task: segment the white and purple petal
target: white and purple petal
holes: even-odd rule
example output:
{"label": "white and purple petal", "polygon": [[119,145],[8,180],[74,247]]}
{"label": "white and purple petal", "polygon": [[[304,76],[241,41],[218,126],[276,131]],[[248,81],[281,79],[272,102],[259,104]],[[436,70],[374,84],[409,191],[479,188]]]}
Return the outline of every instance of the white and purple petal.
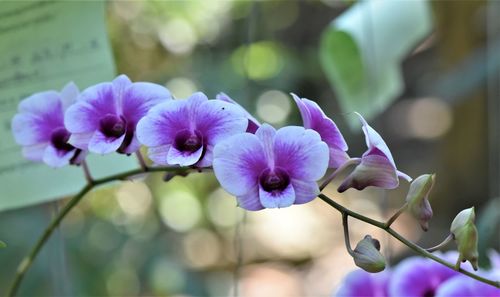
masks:
{"label": "white and purple petal", "polygon": [[55,168],[70,164],[78,164],[84,159],[77,156],[86,156],[81,151],[68,144],[68,140],[70,136],[69,132],[64,128],[64,110],[74,102],[79,93],[78,89],[74,83],[68,83],[60,92],[52,91],[48,91],[37,93],[23,100],[19,105],[19,113],[15,115],[12,121],[12,131],[16,142],[23,146],[22,151],[24,157],[33,161],[43,161],[48,165]]}
{"label": "white and purple petal", "polygon": [[258,189],[255,188],[258,184],[259,177],[263,170],[267,168],[267,161],[264,153],[262,144],[259,139],[255,135],[248,133],[243,133],[232,137],[216,145],[214,151],[214,157],[213,166],[215,175],[223,188],[234,196],[241,196],[249,192],[254,189],[258,198]]}
{"label": "white and purple petal", "polygon": [[146,116],[141,119],[137,125],[137,136],[140,142],[144,145],[151,147],[170,145],[174,142],[177,132],[186,129],[190,129],[191,125],[186,117],[189,112],[188,101],[186,100],[172,100],[158,105],[151,109]]}
{"label": "white and purple petal", "polygon": [[244,113],[248,120],[248,124],[246,132],[254,134],[260,126],[261,125],[259,121],[253,117],[250,113],[234,100],[231,98],[226,94],[221,92],[222,93],[220,93],[216,95],[216,99],[220,100],[236,105]]}
{"label": "white and purple petal", "polygon": [[264,153],[268,167],[274,167],[275,162],[274,161],[275,158],[274,153],[274,141],[276,133],[276,132],[275,128],[270,125],[265,123],[257,130],[255,134],[259,139],[262,144]]}
{"label": "white and purple petal", "polygon": [[85,89],[81,94],[76,103],[71,106],[66,110],[64,122],[65,127],[70,133],[75,134],[94,132],[100,128],[100,122],[103,117],[110,114],[114,115],[118,114],[118,103],[113,91],[113,87],[112,83],[101,83]]}
{"label": "white and purple petal", "polygon": [[335,294],[338,297],[384,297],[389,296],[388,291],[388,285],[392,274],[387,270],[377,273],[370,273],[360,269],[351,272],[344,278],[340,286]]}
{"label": "white and purple petal", "polygon": [[360,163],[354,169],[344,180],[341,184],[338,189],[339,192],[343,192],[350,188],[354,188],[358,190],[362,190],[369,186],[373,186],[388,189],[395,189],[399,184],[398,176],[395,169],[389,159],[375,147],[374,147],[363,156]]}
{"label": "white and purple petal", "polygon": [[45,149],[44,151],[43,158],[44,163],[45,163],[50,166],[56,168],[62,167],[70,164],[70,160],[75,156],[76,150],[76,149],[71,150],[69,151],[59,150],[52,145],[48,145]]}
{"label": "white and purple petal", "polygon": [[[475,297],[479,296],[484,297],[500,297],[500,289],[495,287],[478,281],[469,277],[462,275],[457,275],[446,281],[437,288],[435,295],[437,297],[454,297],[458,296],[465,297]],[[487,278],[494,279],[498,279],[498,274],[496,275],[486,276]]]}
{"label": "white and purple petal", "polygon": [[441,284],[450,278],[455,276],[459,273],[454,270],[428,259],[419,257],[413,257],[405,260],[398,265],[393,272],[389,287],[390,296],[435,296],[436,293]]}
{"label": "white and purple petal", "polygon": [[132,124],[134,128],[139,120],[153,107],[160,103],[173,99],[168,89],[160,85],[152,83],[142,82],[136,82],[128,86],[125,90],[122,96],[121,105],[122,114],[127,121],[128,124]]}
{"label": "white and purple petal", "polygon": [[277,130],[274,141],[274,165],[286,169],[291,178],[299,179],[307,181],[316,181],[325,175],[329,162],[329,152],[327,144],[322,141],[320,136],[316,131],[296,126],[288,126]]}
{"label": "white and purple petal", "polygon": [[201,145],[197,150],[193,151],[182,151],[178,149],[174,146],[171,146],[167,154],[167,163],[171,165],[189,166],[193,165],[199,161],[202,156],[203,152],[203,148]]}
{"label": "white and purple petal", "polygon": [[318,185],[316,181],[306,181],[298,179],[293,179],[292,177],[291,182],[295,192],[295,199],[294,204],[302,204],[307,203],[315,199],[320,193]]}
{"label": "white and purple petal", "polygon": [[396,167],[393,157],[387,145],[378,132],[373,129],[359,113],[355,112],[355,113],[359,118],[362,124],[362,129],[365,135],[365,139],[368,150],[370,150],[375,147],[382,152],[383,152],[394,167]]}
{"label": "white and purple petal", "polygon": [[325,114],[316,102],[303,98],[299,98],[296,94],[291,94],[299,109],[303,120],[304,128],[314,130],[320,134],[321,138],[328,146],[330,150],[330,156],[329,167],[334,168],[338,168],[350,158],[346,152],[348,150],[348,146],[340,131],[334,122],[329,118]]}
{"label": "white and purple petal", "polygon": [[125,137],[125,134],[119,137],[114,138],[104,135],[101,131],[97,130],[94,133],[88,144],[88,151],[99,154],[107,154],[116,151],[121,145]]}
{"label": "white and purple petal", "polygon": [[203,135],[205,144],[213,145],[223,139],[231,135],[237,134],[246,131],[248,122],[242,111],[237,106],[218,100],[208,100],[197,106],[196,115],[194,120],[195,124],[195,129]]}
{"label": "white and purple petal", "polygon": [[264,207],[261,203],[259,197],[259,187],[257,184],[253,189],[249,190],[246,194],[240,195],[236,197],[238,202],[238,206],[244,209],[251,211],[256,211],[264,209]]}
{"label": "white and purple petal", "polygon": [[19,108],[19,113],[15,115],[12,121],[12,131],[16,142],[23,146],[28,146],[37,144],[41,142],[46,142],[50,141],[51,135],[53,130],[62,126],[63,124],[63,112],[59,94],[54,91],[47,91],[35,94],[21,101]]}
{"label": "white and purple petal", "polygon": [[289,183],[286,188],[275,191],[268,191],[263,188],[261,184],[259,184],[259,200],[263,207],[268,208],[281,208],[290,206],[294,204],[295,198],[295,191],[291,183]]}

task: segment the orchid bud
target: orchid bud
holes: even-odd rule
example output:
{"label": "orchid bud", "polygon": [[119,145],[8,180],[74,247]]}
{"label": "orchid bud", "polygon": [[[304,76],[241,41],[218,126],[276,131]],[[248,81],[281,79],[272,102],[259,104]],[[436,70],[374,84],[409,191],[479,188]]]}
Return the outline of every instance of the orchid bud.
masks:
{"label": "orchid bud", "polygon": [[385,260],[382,254],[379,252],[380,248],[380,244],[378,240],[374,239],[369,235],[366,235],[363,240],[359,242],[354,250],[354,254],[353,256],[355,264],[359,267],[368,272],[374,273],[382,271],[385,269]]}
{"label": "orchid bud", "polygon": [[450,230],[457,244],[457,248],[459,253],[459,258],[457,262],[457,268],[459,267],[459,263],[462,262],[469,261],[474,269],[474,270],[478,270],[478,252],[477,248],[478,242],[478,233],[476,227],[474,223],[475,218],[475,214],[474,207],[463,210],[458,214],[452,222]]}
{"label": "orchid bud", "polygon": [[435,180],[435,174],[424,174],[415,179],[411,184],[408,193],[406,197],[406,201],[408,204],[408,209],[412,216],[419,221],[421,228],[425,231],[427,231],[429,226],[429,222],[433,215],[432,209],[428,199],[429,194],[433,187]]}

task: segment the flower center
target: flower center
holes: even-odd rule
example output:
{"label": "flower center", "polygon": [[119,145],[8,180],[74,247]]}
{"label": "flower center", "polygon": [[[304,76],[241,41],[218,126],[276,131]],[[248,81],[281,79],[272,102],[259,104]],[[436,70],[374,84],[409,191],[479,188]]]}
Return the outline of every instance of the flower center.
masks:
{"label": "flower center", "polygon": [[190,152],[194,152],[201,148],[203,144],[203,139],[200,133],[197,131],[192,132],[186,129],[178,132],[175,137],[175,141],[174,144],[175,148],[179,150],[179,151]]}
{"label": "flower center", "polygon": [[54,130],[51,135],[51,143],[57,150],[68,151],[69,151],[75,148],[74,147],[68,143],[69,137],[70,139],[70,133],[63,127],[61,127]]}
{"label": "flower center", "polygon": [[285,189],[289,185],[290,181],[289,176],[285,170],[277,166],[274,170],[268,169],[264,170],[261,174],[259,178],[260,184],[264,190],[268,192],[277,191],[281,191]]}
{"label": "flower center", "polygon": [[123,135],[125,133],[126,129],[126,124],[124,119],[112,114],[107,114],[107,115],[103,117],[100,121],[100,129],[102,133],[108,137],[119,137]]}

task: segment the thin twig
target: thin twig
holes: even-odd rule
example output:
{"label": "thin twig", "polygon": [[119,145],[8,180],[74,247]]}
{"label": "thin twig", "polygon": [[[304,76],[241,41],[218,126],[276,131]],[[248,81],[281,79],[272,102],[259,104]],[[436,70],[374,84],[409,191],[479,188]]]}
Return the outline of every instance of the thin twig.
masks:
{"label": "thin twig", "polygon": [[93,184],[94,182],[94,181],[90,173],[90,171],[87,163],[84,159],[81,163],[82,168],[84,172],[85,178],[88,184]]}
{"label": "thin twig", "polygon": [[146,172],[148,171],[148,167],[139,149],[137,152],[136,150],[136,156],[138,160],[140,166],[143,171]]}
{"label": "thin twig", "polygon": [[408,204],[406,201],[403,206],[399,208],[397,212],[385,223],[386,227],[390,227],[395,220],[407,209],[408,205]]}
{"label": "thin twig", "polygon": [[355,212],[341,205],[330,198],[324,194],[320,194],[318,197],[329,205],[337,210],[343,214],[346,214],[352,217],[369,224],[379,228],[385,231],[402,243],[413,250],[417,253],[425,257],[433,260],[445,266],[455,270],[461,273],[486,284],[488,284],[498,288],[500,288],[500,281],[491,280],[470,272],[459,267],[455,267],[455,264],[452,264],[434,255],[412,242],[408,240],[401,235],[393,229],[388,226],[384,223],[370,218]]}
{"label": "thin twig", "polygon": [[442,242],[435,246],[430,248],[427,248],[426,251],[431,252],[433,252],[441,249],[446,246],[446,245],[452,241],[453,237],[452,233],[451,235],[450,233]]}
{"label": "thin twig", "polygon": [[346,248],[349,254],[353,257],[355,256],[354,253],[354,252],[351,247],[349,235],[348,224],[348,217],[347,213],[343,212],[342,213],[342,218],[344,234],[344,239]]}
{"label": "thin twig", "polygon": [[333,181],[337,175],[348,167],[352,165],[356,165],[360,163],[362,159],[358,158],[352,158],[348,160],[342,165],[338,168],[323,181],[319,188],[321,192],[331,181]]}

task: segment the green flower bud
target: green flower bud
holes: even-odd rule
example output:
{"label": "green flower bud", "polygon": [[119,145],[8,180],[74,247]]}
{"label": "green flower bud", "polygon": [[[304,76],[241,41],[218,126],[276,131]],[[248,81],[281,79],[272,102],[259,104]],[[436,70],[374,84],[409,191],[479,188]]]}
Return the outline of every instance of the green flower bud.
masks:
{"label": "green flower bud", "polygon": [[414,218],[418,220],[423,230],[427,231],[429,226],[429,222],[433,215],[432,209],[428,199],[429,194],[432,189],[435,182],[435,174],[424,174],[415,179],[411,184],[406,199],[407,204],[408,202],[408,209]]}
{"label": "green flower bud", "polygon": [[380,244],[378,240],[374,239],[369,235],[366,235],[363,240],[359,242],[354,250],[354,254],[353,256],[355,264],[359,267],[368,272],[374,273],[382,271],[385,269],[385,259],[381,253],[379,252],[380,248]]}
{"label": "green flower bud", "polygon": [[474,269],[474,270],[478,270],[478,252],[477,248],[478,242],[478,233],[476,227],[474,223],[475,218],[475,214],[474,207],[463,210],[456,216],[451,225],[450,230],[457,244],[457,248],[459,253],[459,258],[457,261],[457,269],[461,262],[469,261]]}

